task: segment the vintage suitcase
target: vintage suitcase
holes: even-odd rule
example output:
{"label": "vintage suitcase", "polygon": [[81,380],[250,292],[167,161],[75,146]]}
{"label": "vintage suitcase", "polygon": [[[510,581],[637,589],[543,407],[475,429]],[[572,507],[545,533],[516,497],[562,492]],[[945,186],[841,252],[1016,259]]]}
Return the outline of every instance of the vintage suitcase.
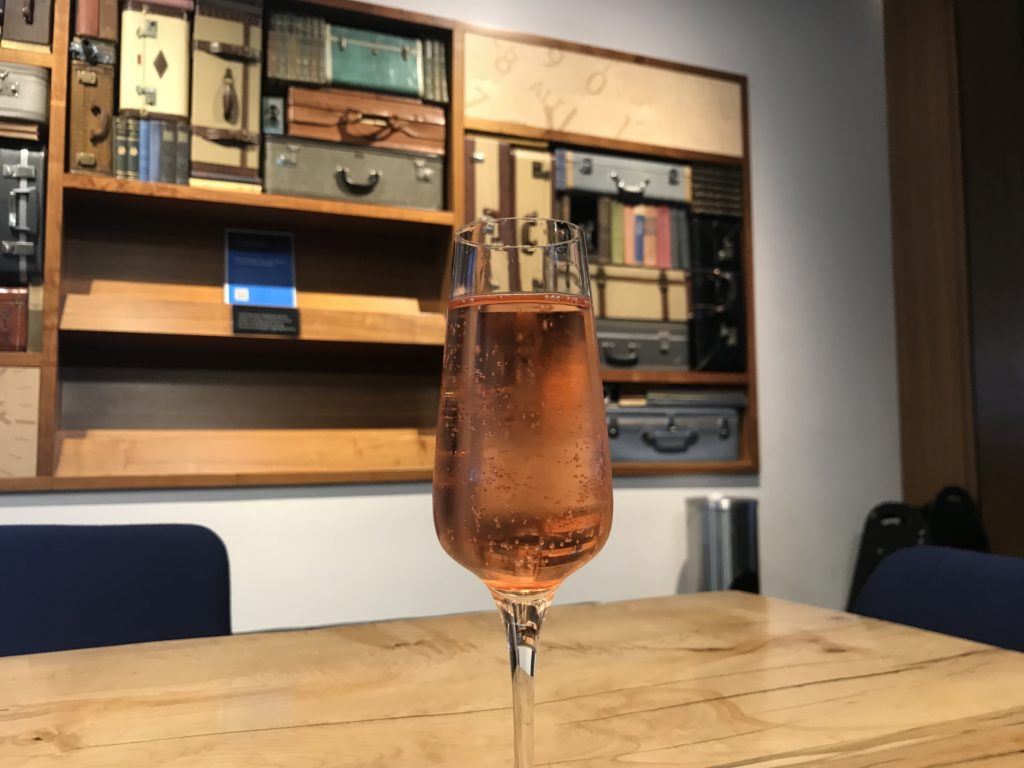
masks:
{"label": "vintage suitcase", "polygon": [[0,367],[0,412],[6,416],[0,420],[0,444],[4,450],[0,451],[0,476],[9,477],[35,476],[37,468],[38,424],[41,369],[37,367]]}
{"label": "vintage suitcase", "polygon": [[201,178],[258,182],[260,171],[262,27],[262,17],[259,6],[228,5],[223,3],[200,2],[196,9],[193,32],[193,44],[191,176]]}
{"label": "vintage suitcase", "polygon": [[53,10],[51,0],[20,0],[6,5],[4,9],[2,31],[2,41],[0,47],[16,49],[50,48]]}
{"label": "vintage suitcase", "polygon": [[742,219],[733,217],[694,215],[691,221],[691,231],[692,237],[691,252],[694,269],[737,271],[741,269],[742,257]]}
{"label": "vintage suitcase", "polygon": [[27,350],[28,336],[29,300],[27,287],[14,287],[4,288],[0,287],[0,351],[23,351]]}
{"label": "vintage suitcase", "polygon": [[[747,351],[744,314],[742,306],[711,305],[695,303],[690,324],[691,369],[703,371],[741,372],[746,370]],[[706,278],[694,272],[694,291]]]}
{"label": "vintage suitcase", "polygon": [[739,458],[739,419],[746,402],[743,393],[703,392],[674,392],[662,394],[649,393],[646,405],[630,405],[606,404],[606,413],[611,461],[643,462],[731,461]]}
{"label": "vintage suitcase", "polygon": [[433,155],[348,147],[343,145],[267,136],[265,143],[265,188],[268,193],[300,195],[379,204],[440,210],[443,205],[444,178],[443,158]]}
{"label": "vintage suitcase", "polygon": [[79,37],[117,42],[119,35],[119,17],[118,0],[76,0],[74,34]]}
{"label": "vintage suitcase", "polygon": [[465,145],[467,160],[470,166],[465,175],[466,205],[473,220],[506,217],[551,217],[556,208],[552,182],[552,160],[550,152],[546,148],[517,146],[497,138],[482,136],[467,136]]}
{"label": "vintage suitcase", "polygon": [[555,149],[555,186],[558,191],[580,191],[619,196],[625,200],[634,202],[648,199],[684,203],[691,202],[691,170],[689,166],[665,161],[645,160],[566,149]]}
{"label": "vintage suitcase", "polygon": [[343,89],[313,89],[292,86],[288,89],[287,132],[289,136],[380,148],[439,154],[445,154],[446,121],[443,108],[426,104],[418,99]]}
{"label": "vintage suitcase", "polygon": [[421,97],[423,93],[423,46],[421,40],[331,24],[328,51],[328,73],[331,84],[384,91]]}
{"label": "vintage suitcase", "polygon": [[596,327],[601,365],[616,368],[635,368],[649,370],[687,370],[689,365],[688,328],[686,323],[666,323],[662,322],[597,319]]}
{"label": "vintage suitcase", "polygon": [[663,270],[638,267],[593,264],[589,266],[595,317],[599,319],[666,321],[683,322],[689,317],[689,302],[686,273],[680,270]]}
{"label": "vintage suitcase", "polygon": [[[79,40],[79,46],[72,48],[69,96],[68,146],[69,150],[68,169],[72,172],[102,175],[113,175],[114,114],[114,87],[113,44]],[[90,60],[78,60],[77,56],[88,56]]]}
{"label": "vintage suitcase", "polygon": [[119,111],[133,116],[172,117],[187,119],[189,113],[190,55],[189,46],[190,28],[188,11],[180,9],[130,0],[123,5],[121,20],[121,55],[119,65]]}
{"label": "vintage suitcase", "polygon": [[11,146],[0,147],[0,199],[8,200],[8,216],[0,221],[0,284],[21,286],[42,281],[43,230],[43,216],[45,151]]}
{"label": "vintage suitcase", "polygon": [[0,67],[0,120],[22,121],[37,124],[45,124],[47,120],[49,100],[49,73],[47,69],[30,65],[3,63]]}

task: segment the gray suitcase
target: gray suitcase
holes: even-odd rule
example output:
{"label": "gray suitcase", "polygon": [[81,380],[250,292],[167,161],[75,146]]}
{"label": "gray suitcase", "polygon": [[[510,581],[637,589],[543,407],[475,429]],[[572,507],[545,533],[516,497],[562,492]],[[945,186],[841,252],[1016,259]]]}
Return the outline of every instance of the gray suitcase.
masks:
{"label": "gray suitcase", "polygon": [[442,158],[436,155],[368,149],[337,144],[268,136],[265,142],[265,188],[268,193],[319,197],[358,202],[438,210],[442,208],[444,183]]}
{"label": "gray suitcase", "polygon": [[27,148],[3,147],[0,151],[0,199],[6,199],[8,215],[0,221],[0,285],[23,285],[42,282],[43,216],[45,153],[41,150],[32,150]]}
{"label": "gray suitcase", "polygon": [[573,150],[555,149],[555,187],[557,191],[578,191],[617,196],[634,201],[649,199],[683,203],[689,203],[692,195],[691,168],[686,165],[661,161],[645,160]]}
{"label": "gray suitcase", "polygon": [[0,120],[11,120],[42,124],[47,122],[49,98],[49,71],[44,68],[29,65],[2,63],[0,67]]}
{"label": "gray suitcase", "polygon": [[648,393],[647,405],[633,406],[605,405],[611,460],[622,462],[672,462],[731,461],[739,458],[739,425],[740,411],[745,405],[745,397],[740,393],[718,392],[678,392],[664,394]]}
{"label": "gray suitcase", "polygon": [[689,364],[688,325],[682,323],[597,319],[596,326],[601,364],[613,368],[633,368],[651,370],[688,370]]}

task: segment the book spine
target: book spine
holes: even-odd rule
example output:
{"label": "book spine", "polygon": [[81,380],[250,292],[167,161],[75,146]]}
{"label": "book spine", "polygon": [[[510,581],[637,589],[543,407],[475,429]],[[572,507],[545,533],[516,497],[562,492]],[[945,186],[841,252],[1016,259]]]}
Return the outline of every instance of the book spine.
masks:
{"label": "book spine", "polygon": [[150,159],[149,146],[150,120],[146,118],[139,119],[138,150],[139,163],[138,178],[141,181],[150,181],[149,170]]}
{"label": "book spine", "polygon": [[656,268],[659,264],[657,213],[656,208],[652,206],[645,206],[644,221],[644,258],[643,262],[645,266]]}
{"label": "book spine", "polygon": [[635,259],[636,242],[635,231],[635,215],[633,210],[633,206],[622,205],[623,237],[623,263],[626,265],[634,265],[637,263]]}
{"label": "book spine", "polygon": [[179,184],[188,184],[190,173],[190,132],[188,123],[179,122],[176,127],[176,142],[177,146],[176,151],[175,182]]}
{"label": "book spine", "polygon": [[140,121],[136,118],[127,118],[127,179],[138,180],[140,177],[140,159],[139,155],[140,137]]}
{"label": "book spine", "polygon": [[610,206],[610,246],[611,264],[620,265],[624,264],[623,214],[622,209],[622,204],[616,200],[612,200]]}
{"label": "book spine", "polygon": [[176,179],[177,128],[176,121],[161,121],[160,158],[160,181],[164,183],[175,183]]}
{"label": "book spine", "polygon": [[149,156],[148,161],[149,177],[149,181],[156,182],[160,181],[161,161],[162,124],[160,120],[155,119],[151,119],[149,131]]}
{"label": "book spine", "polygon": [[611,198],[603,196],[597,199],[597,252],[594,259],[599,263],[611,263],[611,234],[610,229],[611,207]]}
{"label": "book spine", "polygon": [[689,210],[685,208],[679,208],[677,214],[678,220],[679,264],[680,268],[689,271],[692,269],[692,260],[691,253],[692,243],[691,239],[690,216]]}
{"label": "book spine", "polygon": [[115,178],[120,179],[128,179],[128,131],[127,118],[117,115],[114,119],[114,129],[115,133],[114,142],[114,166]]}
{"label": "book spine", "polygon": [[447,61],[446,46],[444,42],[438,42],[438,51],[440,62],[439,68],[440,74],[441,96],[441,102],[446,104],[450,101],[447,71]]}
{"label": "book spine", "polygon": [[657,225],[657,266],[663,269],[672,269],[672,252],[671,211],[669,207],[663,205],[656,208]]}

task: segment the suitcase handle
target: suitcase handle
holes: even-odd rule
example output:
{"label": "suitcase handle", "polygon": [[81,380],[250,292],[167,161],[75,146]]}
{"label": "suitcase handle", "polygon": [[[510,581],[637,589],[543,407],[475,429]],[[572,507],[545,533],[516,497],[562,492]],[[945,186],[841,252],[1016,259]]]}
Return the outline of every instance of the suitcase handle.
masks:
{"label": "suitcase handle", "polygon": [[233,76],[230,68],[226,68],[222,80],[223,89],[222,100],[223,118],[227,123],[232,124],[236,122],[238,115],[238,98]]}
{"label": "suitcase handle", "polygon": [[659,453],[683,453],[696,443],[699,435],[695,430],[686,429],[680,430],[674,427],[664,430],[644,431],[641,436],[644,443],[650,446]]}
{"label": "suitcase handle", "polygon": [[336,172],[336,177],[339,182],[339,187],[341,184],[355,192],[361,194],[366,194],[372,191],[377,185],[382,176],[382,172],[375,169],[370,169],[367,182],[361,183],[353,180],[348,167],[339,167]]}
{"label": "suitcase handle", "polygon": [[[413,139],[425,138],[412,129],[410,120],[391,114],[365,112],[351,108],[347,108],[339,119],[339,124],[344,127],[363,125],[376,129],[360,137],[375,141],[383,140],[395,133],[403,133]],[[375,123],[366,121],[379,121]]]}
{"label": "suitcase handle", "polygon": [[606,362],[612,365],[627,367],[636,365],[639,360],[636,344],[630,342],[627,347],[627,352],[623,355],[619,355],[615,353],[615,342],[603,342],[601,348]]}
{"label": "suitcase handle", "polygon": [[94,144],[100,143],[106,140],[110,133],[112,121],[112,117],[110,113],[98,105],[93,105],[91,109],[92,114],[101,120],[99,128],[90,133],[90,141]]}
{"label": "suitcase handle", "polygon": [[616,171],[612,171],[609,175],[612,181],[616,183],[617,190],[621,193],[641,196],[645,193],[650,181],[649,178],[644,178],[638,185],[627,185],[625,181],[621,179]]}
{"label": "suitcase handle", "polygon": [[32,25],[34,21],[34,15],[35,5],[34,0],[24,0],[22,11],[24,22],[29,25]]}
{"label": "suitcase handle", "polygon": [[210,41],[196,40],[193,44],[194,50],[205,52],[223,58],[249,62],[258,62],[262,59],[259,50],[245,46],[226,43],[218,41]]}

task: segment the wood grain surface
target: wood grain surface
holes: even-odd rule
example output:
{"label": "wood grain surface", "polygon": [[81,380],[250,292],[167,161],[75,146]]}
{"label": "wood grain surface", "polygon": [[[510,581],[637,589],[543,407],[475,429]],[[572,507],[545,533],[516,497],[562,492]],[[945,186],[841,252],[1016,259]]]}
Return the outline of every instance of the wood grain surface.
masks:
{"label": "wood grain surface", "polygon": [[[1017,767],[1024,761],[1024,655],[835,612],[737,593],[716,593],[607,604],[553,607],[543,634],[537,693],[537,765],[582,768],[615,765],[715,767],[824,766],[831,768],[956,766]],[[510,695],[500,622],[495,612],[292,632],[272,633],[0,659],[0,767],[76,768],[174,766],[213,768],[340,768],[344,766],[508,766],[511,759]]]}

